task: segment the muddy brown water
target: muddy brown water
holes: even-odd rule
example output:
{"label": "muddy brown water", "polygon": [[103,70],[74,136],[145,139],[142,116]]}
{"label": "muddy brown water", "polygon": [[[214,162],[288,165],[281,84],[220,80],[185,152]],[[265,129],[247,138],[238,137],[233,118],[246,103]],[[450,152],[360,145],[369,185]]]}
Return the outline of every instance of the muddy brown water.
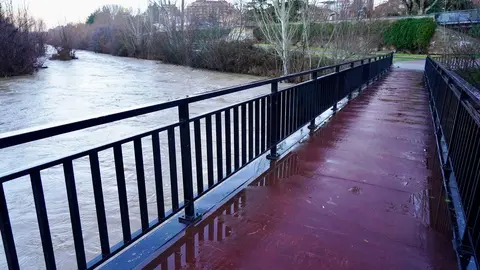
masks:
{"label": "muddy brown water", "polygon": [[[47,68],[33,75],[0,79],[0,133],[78,119],[142,105],[172,100],[224,87],[247,83],[261,78],[247,75],[229,74],[193,69],[181,66],[168,65],[153,61],[125,58],[79,51],[79,60],[67,62],[46,61]],[[173,109],[142,116],[9,148],[0,150],[0,175],[28,166],[70,154],[176,121],[177,111]],[[41,269],[45,267],[29,177],[22,177],[4,184],[8,206],[21,269]],[[57,166],[41,172],[57,265],[58,269],[76,269],[75,255],[62,167]],[[99,239],[88,158],[73,160],[87,260],[91,259],[100,253]],[[121,225],[112,149],[99,152],[102,181],[109,234],[111,246],[121,240]],[[140,224],[133,145],[129,143],[123,146],[127,192],[132,232],[140,228]],[[268,93],[270,88],[266,86],[205,101],[195,103],[190,106],[191,115],[196,115],[256,96]],[[148,207],[150,221],[156,216],[156,202],[150,139],[145,137],[142,141],[145,164]],[[167,211],[171,206],[168,181],[164,181],[164,189]],[[0,249],[0,269],[7,269],[3,245]],[[169,169],[167,157],[162,156],[164,171]],[[161,134],[159,139],[166,141],[166,134]]]}

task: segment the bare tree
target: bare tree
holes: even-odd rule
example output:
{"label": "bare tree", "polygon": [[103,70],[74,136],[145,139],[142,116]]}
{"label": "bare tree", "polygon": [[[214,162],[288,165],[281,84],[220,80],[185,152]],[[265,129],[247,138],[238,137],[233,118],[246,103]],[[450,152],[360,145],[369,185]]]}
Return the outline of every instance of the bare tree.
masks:
{"label": "bare tree", "polygon": [[12,76],[32,73],[44,64],[39,57],[43,56],[45,52],[44,43],[44,23],[36,21],[29,16],[27,8],[19,8],[15,12],[11,1],[0,3],[0,76]]}
{"label": "bare tree", "polygon": [[418,15],[422,15],[425,14],[432,8],[437,4],[438,0],[414,0],[418,8]]}
{"label": "bare tree", "polygon": [[414,7],[414,0],[402,0],[402,3],[405,5],[407,12],[408,15],[411,15]]}
{"label": "bare tree", "polygon": [[257,20],[260,26],[261,31],[266,39],[272,46],[277,55],[279,56],[282,62],[282,70],[284,75],[289,74],[289,65],[291,53],[292,40],[297,30],[291,23],[291,9],[293,5],[287,3],[287,0],[273,0],[271,5],[261,5],[258,9],[257,16]]}

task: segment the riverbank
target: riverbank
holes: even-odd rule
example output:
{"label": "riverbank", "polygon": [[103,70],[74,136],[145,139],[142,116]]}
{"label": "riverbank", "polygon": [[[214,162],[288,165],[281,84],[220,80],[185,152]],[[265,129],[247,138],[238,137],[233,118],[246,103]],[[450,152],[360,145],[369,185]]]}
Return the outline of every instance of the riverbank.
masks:
{"label": "riverbank", "polygon": [[[221,41],[217,41],[202,45],[202,49],[188,49],[184,51],[181,48],[171,49],[157,55],[145,55],[131,56],[130,58],[161,61],[163,63],[190,67],[200,69],[230,73],[267,77],[276,77],[283,74],[282,65],[283,62],[273,49],[258,46],[252,42],[238,41],[233,42]],[[335,62],[327,57],[322,57],[318,55],[312,55],[311,66],[307,54],[297,50],[290,51],[289,74],[323,66],[331,65]],[[97,53],[115,55],[104,52],[96,52]],[[122,55],[118,55],[121,57],[129,57]],[[95,50],[86,50],[93,52]]]}

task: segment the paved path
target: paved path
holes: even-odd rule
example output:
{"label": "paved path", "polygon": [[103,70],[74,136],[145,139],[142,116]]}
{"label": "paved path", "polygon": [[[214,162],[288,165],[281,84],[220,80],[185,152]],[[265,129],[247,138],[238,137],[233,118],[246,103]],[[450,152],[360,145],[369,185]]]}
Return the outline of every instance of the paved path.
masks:
{"label": "paved path", "polygon": [[367,90],[336,115],[326,126],[279,162],[269,171],[196,226],[188,230],[184,237],[154,260],[145,268],[170,269],[410,269],[456,269],[456,262],[449,236],[444,236],[428,228],[429,220],[428,182],[433,174],[429,165],[433,156],[434,145],[427,95],[421,84],[422,73],[414,70],[394,69],[388,76]]}

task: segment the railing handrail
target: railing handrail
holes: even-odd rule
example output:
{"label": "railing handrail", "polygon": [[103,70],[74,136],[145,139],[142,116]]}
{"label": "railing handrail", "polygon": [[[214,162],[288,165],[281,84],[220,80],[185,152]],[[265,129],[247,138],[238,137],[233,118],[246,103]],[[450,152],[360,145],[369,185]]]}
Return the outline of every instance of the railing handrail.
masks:
{"label": "railing handrail", "polygon": [[[173,123],[167,124],[95,146],[59,157],[54,156],[10,171],[0,176],[0,230],[9,269],[19,269],[19,262],[3,184],[7,181],[19,179],[24,176],[30,179],[46,268],[52,269],[56,267],[55,250],[53,246],[41,172],[58,165],[63,168],[63,178],[66,192],[78,269],[90,269],[95,268],[156,227],[182,211],[179,221],[188,224],[196,222],[202,215],[201,210],[195,208],[195,201],[258,158],[270,152],[266,157],[273,160],[280,157],[277,148],[279,144],[306,126],[311,130],[315,130],[317,117],[331,109],[335,115],[337,104],[346,98],[351,100],[355,91],[360,94],[362,89],[388,71],[393,61],[393,52],[382,56],[375,56],[256,82],[204,93],[178,100],[145,106],[80,120],[0,134],[0,149],[117,121],[166,109],[178,108],[178,119]],[[74,162],[82,158],[88,163],[85,172],[90,172],[94,201],[97,223],[101,253],[91,261],[86,260],[83,233],[75,181],[76,176]],[[260,86],[270,84],[270,93],[245,100],[223,108],[203,113],[199,116],[191,117],[188,104]],[[117,184],[123,240],[112,246],[110,242],[102,184]],[[132,233],[126,179],[123,148],[127,144],[133,145],[133,156],[130,152],[129,164],[135,165],[138,205],[140,212],[141,228]],[[156,215],[148,210],[144,155],[147,151],[151,158],[148,162],[153,168],[153,175],[149,175],[155,181]],[[108,150],[113,159],[109,161],[115,174],[105,183],[101,173],[99,153]],[[279,90],[277,82],[305,75],[309,76],[308,80]],[[148,151],[143,150],[145,143],[151,144]],[[169,196],[169,202],[164,198],[164,190]],[[321,72],[332,68],[332,72]]]}
{"label": "railing handrail", "polygon": [[465,93],[469,98],[476,106],[480,107],[480,98],[473,93],[472,92],[463,82],[459,80],[458,76],[453,75],[453,72],[451,71],[440,62],[436,61],[430,55],[427,57],[427,61],[429,60],[440,69],[443,73],[448,74],[449,79],[450,79],[452,84],[460,90],[465,92]]}
{"label": "railing handrail", "polygon": [[270,79],[260,80],[236,86],[228,87],[193,95],[185,98],[164,102],[138,106],[125,110],[120,110],[108,113],[105,113],[75,120],[38,126],[2,133],[0,133],[0,149],[5,148],[38,140],[84,129],[114,122],[137,116],[175,107],[182,104],[188,104],[237,92],[278,82],[322,71],[357,62],[374,59],[382,59],[392,54],[393,52],[388,54],[363,58],[342,63],[286,75]]}
{"label": "railing handrail", "polygon": [[[432,117],[436,140],[436,150],[443,180],[442,182],[447,212],[445,212],[447,227],[451,227],[452,231],[453,243],[460,269],[466,269],[471,262],[478,268],[478,263],[480,231],[477,221],[480,216],[478,196],[480,189],[479,153],[480,145],[480,99],[469,90],[473,87],[464,83],[459,77],[440,62],[428,56],[425,67],[425,81],[429,94]],[[440,202],[437,206],[435,221],[439,218]]]}

